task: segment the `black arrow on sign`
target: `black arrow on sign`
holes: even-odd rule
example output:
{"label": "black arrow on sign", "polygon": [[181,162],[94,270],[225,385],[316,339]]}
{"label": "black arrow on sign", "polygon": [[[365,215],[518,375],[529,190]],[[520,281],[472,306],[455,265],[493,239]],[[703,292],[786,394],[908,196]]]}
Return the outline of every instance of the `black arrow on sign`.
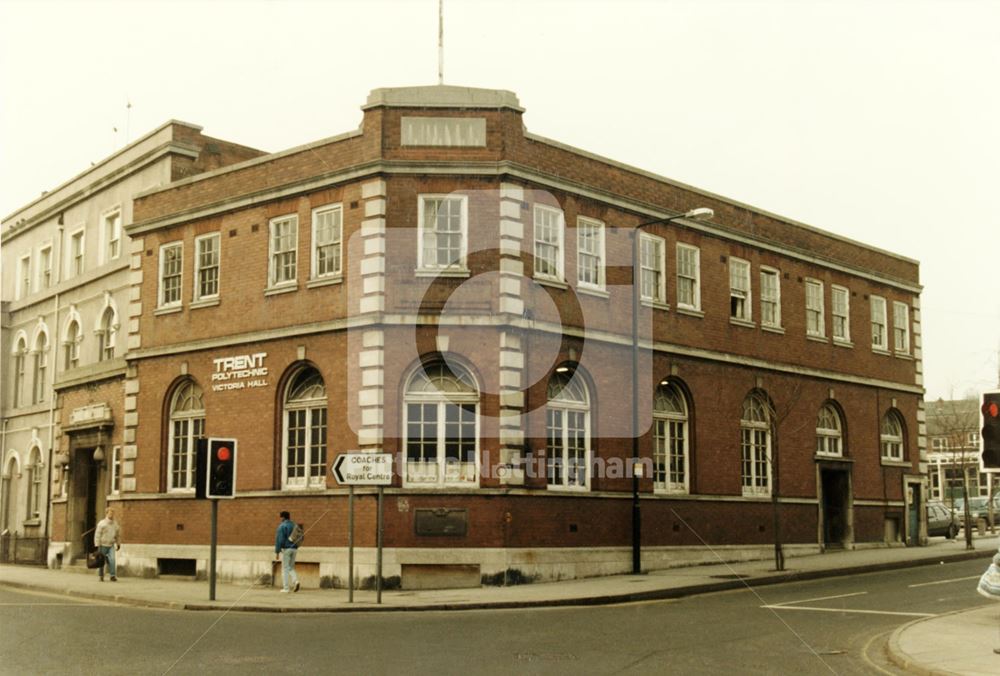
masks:
{"label": "black arrow on sign", "polygon": [[346,483],[344,478],[340,471],[340,469],[345,459],[345,455],[341,454],[337,458],[335,462],[332,467],[332,470],[336,479],[337,479],[338,483],[342,484]]}

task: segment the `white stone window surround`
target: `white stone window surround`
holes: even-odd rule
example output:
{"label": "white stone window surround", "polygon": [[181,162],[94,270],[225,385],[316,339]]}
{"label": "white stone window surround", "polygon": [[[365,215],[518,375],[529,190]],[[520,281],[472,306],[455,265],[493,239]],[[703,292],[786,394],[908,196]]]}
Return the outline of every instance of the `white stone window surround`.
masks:
{"label": "white stone window surround", "polygon": [[31,251],[21,254],[18,261],[16,298],[22,299],[31,293],[32,286],[31,281]]}
{"label": "white stone window surround", "polygon": [[102,263],[108,263],[119,258],[122,254],[123,248],[122,222],[123,218],[121,205],[117,205],[102,212],[100,219],[101,226],[100,231],[102,247]]}
{"label": "white stone window surround", "polygon": [[85,225],[81,224],[80,226],[70,231],[67,236],[68,240],[67,246],[68,254],[66,257],[66,277],[71,278],[81,275],[85,270],[86,236],[86,230]]}
{"label": "white stone window surround", "polygon": [[[456,194],[428,194],[418,194],[417,255],[417,272],[443,272],[468,274],[467,262],[469,217],[467,196]],[[433,216],[435,220],[432,228],[426,220]],[[444,262],[439,261],[442,251],[446,252]],[[447,211],[442,215],[440,210],[443,205]],[[443,215],[444,223],[440,222]]]}

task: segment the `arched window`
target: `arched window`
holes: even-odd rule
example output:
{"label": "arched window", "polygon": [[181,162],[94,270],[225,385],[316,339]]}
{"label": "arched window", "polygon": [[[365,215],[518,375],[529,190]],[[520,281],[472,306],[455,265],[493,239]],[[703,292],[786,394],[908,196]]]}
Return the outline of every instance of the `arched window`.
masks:
{"label": "arched window", "polygon": [[99,344],[99,350],[98,357],[99,361],[106,361],[114,358],[117,329],[116,316],[113,308],[108,305],[103,314],[98,332]]}
{"label": "arched window", "polygon": [[18,339],[15,345],[13,352],[14,369],[13,388],[11,400],[13,407],[18,407],[24,404],[25,361],[27,351],[26,342],[23,336]]}
{"label": "arched window", "polygon": [[202,390],[193,380],[185,380],[175,391],[170,404],[168,470],[168,491],[186,491],[194,489],[196,440],[204,435],[205,415]]}
{"label": "arched window", "polygon": [[764,496],[771,494],[771,473],[770,462],[771,440],[769,408],[767,402],[760,393],[753,392],[744,399],[741,420],[741,473],[742,493],[746,496]]}
{"label": "arched window", "polygon": [[903,438],[903,427],[901,419],[897,411],[891,410],[886,413],[882,420],[880,435],[881,451],[881,456],[883,460],[898,461],[903,461],[904,457]]}
{"label": "arched window", "polygon": [[478,418],[479,392],[472,375],[458,365],[436,362],[425,365],[413,373],[406,386],[404,402],[406,465],[404,484],[425,486],[442,485],[474,485],[478,479]]}
{"label": "arched window", "polygon": [[19,472],[17,459],[12,454],[4,466],[0,486],[0,531],[14,531],[16,516],[16,496]]}
{"label": "arched window", "polygon": [[26,519],[38,519],[40,516],[40,509],[42,489],[43,467],[40,451],[36,445],[30,452],[28,457],[27,474],[27,500]]}
{"label": "arched window", "polygon": [[546,448],[548,487],[553,488],[565,488],[588,490],[590,485],[590,403],[588,390],[582,378],[574,372],[558,369],[549,380],[547,394],[546,423],[547,443]]}
{"label": "arched window", "polygon": [[68,324],[65,336],[64,347],[64,366],[66,370],[76,368],[79,364],[79,357],[80,345],[82,341],[82,334],[79,322],[74,320]]}
{"label": "arched window", "polygon": [[292,377],[286,391],[284,409],[283,488],[325,487],[327,443],[327,393],[323,378],[315,368],[305,366]]}
{"label": "arched window", "polygon": [[654,425],[654,490],[676,493],[688,493],[690,484],[688,428],[688,412],[684,395],[676,384],[665,381],[660,383],[655,393],[653,409]]}
{"label": "arched window", "polygon": [[816,430],[816,437],[817,441],[816,452],[819,455],[841,457],[843,453],[843,436],[840,416],[836,408],[831,404],[826,404],[819,411]]}
{"label": "arched window", "polygon": [[46,333],[40,332],[37,337],[34,349],[33,395],[32,400],[34,404],[43,403],[47,397],[46,379],[47,375],[48,347],[48,338]]}

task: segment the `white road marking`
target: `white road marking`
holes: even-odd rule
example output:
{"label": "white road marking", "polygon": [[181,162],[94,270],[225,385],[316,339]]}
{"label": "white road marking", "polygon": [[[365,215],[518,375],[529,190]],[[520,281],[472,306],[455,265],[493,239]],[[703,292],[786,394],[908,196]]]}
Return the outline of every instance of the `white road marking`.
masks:
{"label": "white road marking", "polygon": [[789,601],[771,605],[762,607],[782,607],[794,604],[833,599],[850,597],[868,594],[867,590],[866,591],[858,592],[839,595],[820,597],[806,599],[794,601]]}
{"label": "white road marking", "polygon": [[919,617],[933,617],[937,615],[930,613],[919,613],[869,610],[840,608],[829,608],[798,606],[776,605],[766,605],[760,607],[763,608],[777,610],[802,610],[826,612],[868,614]]}
{"label": "white road marking", "polygon": [[908,585],[908,588],[912,588],[936,585],[949,583],[962,581],[977,580],[982,576],[979,575],[975,575],[966,577],[935,581],[931,582]]}

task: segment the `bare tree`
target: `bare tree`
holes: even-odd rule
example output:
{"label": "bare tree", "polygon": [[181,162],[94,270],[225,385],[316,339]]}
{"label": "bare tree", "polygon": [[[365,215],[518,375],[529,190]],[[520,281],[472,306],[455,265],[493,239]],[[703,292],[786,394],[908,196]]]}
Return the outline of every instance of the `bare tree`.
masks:
{"label": "bare tree", "polygon": [[[970,504],[970,472],[979,473],[979,448],[975,440],[979,428],[978,403],[973,397],[968,399],[948,400],[939,399],[931,405],[931,414],[928,418],[930,437],[944,440],[942,451],[945,452],[950,466],[961,470],[961,482],[963,495],[966,549],[973,550]],[[953,501],[946,477],[942,487]],[[992,513],[990,519],[992,528]]]}
{"label": "bare tree", "polygon": [[[802,381],[796,381],[794,386],[789,392],[782,406],[776,406],[771,396],[765,397],[767,408],[771,449],[768,459],[772,479],[771,494],[773,525],[774,551],[775,571],[785,571],[785,560],[780,525],[780,482],[779,478],[780,458],[779,450],[782,427],[801,399],[802,393]],[[805,422],[790,430],[785,428],[784,433],[793,433],[801,430]]]}

